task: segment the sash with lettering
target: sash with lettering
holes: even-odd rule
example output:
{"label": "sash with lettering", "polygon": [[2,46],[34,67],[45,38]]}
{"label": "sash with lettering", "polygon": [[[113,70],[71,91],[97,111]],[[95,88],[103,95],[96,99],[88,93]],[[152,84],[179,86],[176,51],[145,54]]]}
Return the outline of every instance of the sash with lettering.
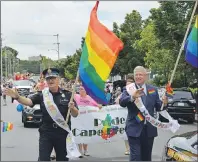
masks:
{"label": "sash with lettering", "polygon": [[[145,119],[146,120],[152,124],[153,126],[161,129],[168,130],[172,131],[174,133],[179,129],[180,125],[179,126],[178,121],[173,119],[166,110],[164,110],[160,112],[159,113],[168,120],[169,120],[169,123],[164,123],[162,122],[157,119],[156,119],[150,115],[148,111],[145,107],[141,98],[140,96],[139,98],[137,98],[134,102],[144,117]],[[137,89],[134,82],[126,86],[127,91],[130,95],[134,93],[133,92]]]}
{"label": "sash with lettering", "polygon": [[46,109],[53,120],[57,125],[69,133],[66,140],[67,150],[67,156],[68,158],[73,159],[77,158],[81,155],[78,150],[76,144],[74,140],[74,137],[71,130],[70,130],[68,125],[64,119],[62,115],[57,107],[57,106],[54,102],[52,94],[49,92],[49,88],[44,88],[42,92],[43,94],[43,98]]}

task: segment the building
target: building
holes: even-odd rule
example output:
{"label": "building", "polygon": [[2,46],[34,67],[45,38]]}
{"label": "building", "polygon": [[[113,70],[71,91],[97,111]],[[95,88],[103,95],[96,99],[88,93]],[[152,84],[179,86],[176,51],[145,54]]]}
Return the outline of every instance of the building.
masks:
{"label": "building", "polygon": [[41,59],[41,57],[39,56],[32,56],[27,58],[29,59],[27,60],[32,61],[40,61]]}

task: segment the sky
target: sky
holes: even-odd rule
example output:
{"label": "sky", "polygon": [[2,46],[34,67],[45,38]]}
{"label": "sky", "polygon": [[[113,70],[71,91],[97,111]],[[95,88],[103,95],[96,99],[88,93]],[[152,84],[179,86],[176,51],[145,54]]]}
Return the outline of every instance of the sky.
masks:
{"label": "sky", "polygon": [[[9,2],[3,1],[1,3],[1,30],[3,42],[3,46],[9,46],[15,49],[19,52],[18,58],[23,59],[28,59],[28,57],[33,56],[43,55],[49,57],[55,61],[58,57],[57,52],[54,50],[57,50],[57,45],[55,44],[57,39],[54,35],[59,34],[60,50],[60,58],[64,58],[68,55],[71,55],[75,53],[76,49],[80,48],[81,43],[81,39],[86,33],[89,21],[90,12],[95,4],[95,1],[61,1],[57,2],[51,1],[45,1],[41,2],[37,1],[29,1],[31,2],[23,1],[7,1]],[[110,29],[112,29],[113,22],[117,22],[119,24],[123,23],[125,15],[133,10],[137,10],[141,15],[143,19],[147,18],[150,14],[149,11],[151,8],[155,8],[159,7],[158,1],[127,1],[123,2],[119,1],[101,1],[98,8],[98,18],[100,21],[102,23]]]}

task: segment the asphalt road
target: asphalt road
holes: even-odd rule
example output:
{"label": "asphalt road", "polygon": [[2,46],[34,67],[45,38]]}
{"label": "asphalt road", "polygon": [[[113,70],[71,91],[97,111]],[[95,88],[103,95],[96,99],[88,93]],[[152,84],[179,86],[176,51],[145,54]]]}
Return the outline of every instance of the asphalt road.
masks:
{"label": "asphalt road", "polygon": [[[14,123],[14,127],[12,131],[1,133],[1,161],[37,161],[38,157],[38,143],[39,135],[37,127],[24,128],[21,120],[21,113],[16,111],[16,106],[10,103],[11,99],[8,97],[8,106],[1,106],[1,120],[8,121]],[[120,142],[101,144],[90,144],[89,149],[90,157],[81,159],[82,160],[97,160],[120,161],[128,161],[128,156],[124,155],[125,149],[124,141],[118,141]],[[154,144],[152,160],[157,161],[161,160],[161,156],[163,147],[169,138],[175,134],[168,131],[157,130],[159,135],[155,140]],[[184,133],[188,131],[197,130],[197,123],[189,124],[181,123],[180,130],[176,134]]]}

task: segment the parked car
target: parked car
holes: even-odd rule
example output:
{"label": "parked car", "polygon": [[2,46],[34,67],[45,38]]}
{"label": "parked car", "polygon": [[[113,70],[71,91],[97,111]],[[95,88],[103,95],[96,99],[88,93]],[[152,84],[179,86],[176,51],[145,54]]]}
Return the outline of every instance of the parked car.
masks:
{"label": "parked car", "polygon": [[[13,88],[16,88],[19,94],[19,95],[27,97],[29,94],[33,92],[33,85],[31,81],[27,80],[17,80],[13,81]],[[14,99],[12,97],[12,103]]]}
{"label": "parked car", "polygon": [[162,155],[162,161],[197,161],[198,157],[198,132],[197,130],[195,131],[189,132],[179,135],[173,136],[173,137],[169,139],[164,148]]}
{"label": "parked car", "polygon": [[[183,120],[188,122],[189,123],[193,123],[195,119],[196,109],[196,101],[194,97],[192,92],[190,90],[186,89],[174,89],[174,93],[173,98],[169,98],[168,102],[168,106],[167,110],[171,117],[172,117],[177,120]],[[167,120],[160,115],[159,114],[159,118],[161,121],[165,121]]]}
{"label": "parked car", "polygon": [[30,123],[35,124],[40,124],[42,121],[42,113],[40,107],[40,105],[35,105],[33,108],[27,107],[26,106],[22,112],[22,122],[24,125],[24,127],[28,127],[28,126]]}

